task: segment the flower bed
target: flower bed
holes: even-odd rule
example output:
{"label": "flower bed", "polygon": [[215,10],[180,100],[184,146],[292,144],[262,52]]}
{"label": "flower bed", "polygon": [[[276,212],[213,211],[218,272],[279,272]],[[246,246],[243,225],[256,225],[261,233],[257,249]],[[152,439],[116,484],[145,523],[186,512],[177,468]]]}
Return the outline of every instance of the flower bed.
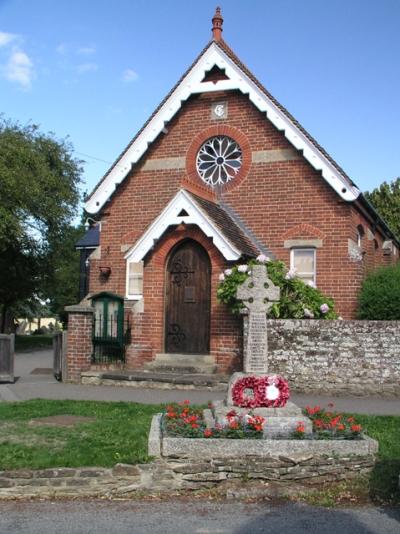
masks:
{"label": "flower bed", "polygon": [[[224,424],[215,424],[211,410],[207,410],[208,414],[201,409],[191,407],[189,400],[181,403],[168,405],[166,411],[162,417],[162,429],[164,434],[169,437],[231,439],[263,439],[266,421],[265,417],[254,413],[250,410],[246,413],[237,412],[233,409],[226,414],[226,420]],[[305,408],[304,414],[311,419],[313,426],[312,434],[306,432],[303,421],[299,421],[296,430],[286,439],[301,440],[363,440],[363,427],[355,421],[354,417],[346,417],[333,410],[334,405],[329,403],[327,411],[319,406]]]}
{"label": "flower bed", "polygon": [[209,427],[203,415],[203,411],[199,409],[195,409],[189,406],[189,400],[182,403],[169,405],[166,412],[163,416],[162,421],[163,430],[168,436],[194,438],[217,438],[240,439],[262,439],[263,435],[264,418],[260,416],[249,414],[242,416],[234,411],[228,412],[226,425],[216,425],[212,428]]}
{"label": "flower bed", "polygon": [[[336,439],[343,440],[350,440],[361,439],[363,430],[362,426],[356,422],[355,417],[346,417],[334,410],[334,404],[330,403],[327,410],[318,406],[313,407],[307,406],[304,412],[311,420],[313,424],[313,439],[328,440]],[[307,438],[303,427],[299,424],[293,436],[296,439],[303,439]]]}

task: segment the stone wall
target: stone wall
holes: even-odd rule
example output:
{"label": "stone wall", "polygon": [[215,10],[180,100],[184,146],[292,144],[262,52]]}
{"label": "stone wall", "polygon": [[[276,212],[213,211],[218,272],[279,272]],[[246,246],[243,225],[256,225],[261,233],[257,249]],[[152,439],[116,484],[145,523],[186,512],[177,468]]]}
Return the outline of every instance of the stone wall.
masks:
{"label": "stone wall", "polygon": [[231,490],[236,482],[241,488],[245,483],[249,487],[262,481],[278,484],[282,494],[293,490],[293,483],[297,483],[296,490],[300,493],[317,484],[336,481],[370,473],[375,461],[374,455],[350,456],[346,458],[331,456],[315,456],[310,454],[301,458],[282,457],[277,458],[263,457],[197,459],[179,458],[161,459],[148,464],[132,465],[117,464],[114,468],[60,468],[37,470],[0,471],[0,499],[23,497],[44,497],[51,498],[59,496],[123,497],[146,491],[196,490],[204,488],[218,487],[222,490]]}
{"label": "stone wall", "polygon": [[[269,372],[276,372],[288,379],[292,388],[297,392],[334,393],[357,395],[400,395],[400,322],[378,321],[270,320],[267,322],[269,351]],[[245,336],[247,319],[245,319]]]}

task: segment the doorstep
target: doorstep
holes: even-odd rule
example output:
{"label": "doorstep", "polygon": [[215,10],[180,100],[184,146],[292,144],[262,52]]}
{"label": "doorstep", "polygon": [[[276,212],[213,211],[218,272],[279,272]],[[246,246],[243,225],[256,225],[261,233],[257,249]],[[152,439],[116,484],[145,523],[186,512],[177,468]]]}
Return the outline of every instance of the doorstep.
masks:
{"label": "doorstep", "polygon": [[87,385],[109,385],[142,388],[165,389],[180,389],[184,390],[197,389],[203,389],[213,391],[226,391],[229,379],[229,376],[220,374],[198,374],[194,373],[190,374],[186,374],[166,372],[165,373],[159,372],[128,370],[122,371],[86,371],[81,374],[81,383]]}

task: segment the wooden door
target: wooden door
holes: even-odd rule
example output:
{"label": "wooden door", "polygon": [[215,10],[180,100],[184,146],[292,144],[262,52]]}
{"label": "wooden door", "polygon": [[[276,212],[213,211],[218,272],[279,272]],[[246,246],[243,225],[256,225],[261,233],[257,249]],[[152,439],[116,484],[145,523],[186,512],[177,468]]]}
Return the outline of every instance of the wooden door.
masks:
{"label": "wooden door", "polygon": [[187,240],[173,249],[167,265],[166,280],[165,344],[165,348],[167,353],[205,354],[209,352],[210,304],[210,283],[211,267],[208,255],[204,248],[193,240]]}

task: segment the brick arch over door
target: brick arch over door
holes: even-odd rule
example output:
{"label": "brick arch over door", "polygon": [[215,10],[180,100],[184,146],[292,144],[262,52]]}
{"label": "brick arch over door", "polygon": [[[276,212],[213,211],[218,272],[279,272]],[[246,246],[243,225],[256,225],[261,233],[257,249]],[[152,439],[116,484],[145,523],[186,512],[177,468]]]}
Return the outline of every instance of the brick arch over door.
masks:
{"label": "brick arch over door", "polygon": [[178,227],[172,228],[156,243],[153,250],[149,252],[145,260],[144,291],[144,313],[137,325],[135,334],[136,348],[132,345],[129,355],[129,360],[133,367],[140,365],[145,361],[151,361],[157,353],[164,353],[165,287],[165,270],[171,250],[180,242],[189,238],[194,240],[205,248],[211,261],[211,314],[210,337],[210,354],[214,357],[218,372],[230,372],[240,367],[240,355],[242,346],[241,319],[231,314],[225,305],[218,303],[216,296],[220,272],[233,265],[226,261],[210,239],[196,226],[182,224]]}
{"label": "brick arch over door", "polygon": [[165,351],[169,353],[198,354],[209,354],[210,336],[211,281],[211,263],[207,251],[197,241],[190,239],[183,239],[171,251],[168,258],[165,274]]}

